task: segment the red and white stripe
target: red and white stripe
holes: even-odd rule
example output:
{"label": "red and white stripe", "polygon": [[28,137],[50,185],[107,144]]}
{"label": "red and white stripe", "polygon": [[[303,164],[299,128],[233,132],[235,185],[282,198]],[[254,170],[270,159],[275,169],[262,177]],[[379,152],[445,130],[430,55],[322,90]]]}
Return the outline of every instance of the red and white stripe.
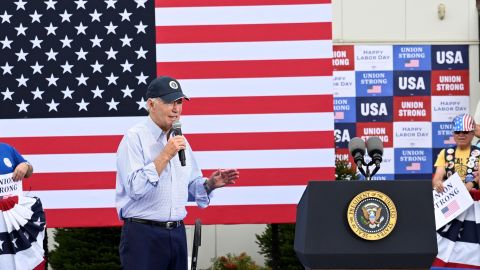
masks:
{"label": "red and white stripe", "polygon": [[[183,89],[193,99],[184,105],[182,125],[205,175],[218,168],[238,168],[242,176],[236,185],[217,190],[210,207],[202,210],[192,205],[188,206],[187,223],[201,217],[203,224],[294,222],[296,206],[308,180],[334,180],[334,161],[332,75],[331,0],[209,0],[199,1],[185,0],[177,1],[155,0],[157,74],[178,78]],[[119,224],[114,207],[115,193],[115,154],[123,133],[143,117],[120,117],[116,118],[85,118],[0,120],[2,141],[14,146],[35,166],[34,176],[24,182],[24,191],[41,198],[46,211],[49,227],[88,226],[110,226]]]}

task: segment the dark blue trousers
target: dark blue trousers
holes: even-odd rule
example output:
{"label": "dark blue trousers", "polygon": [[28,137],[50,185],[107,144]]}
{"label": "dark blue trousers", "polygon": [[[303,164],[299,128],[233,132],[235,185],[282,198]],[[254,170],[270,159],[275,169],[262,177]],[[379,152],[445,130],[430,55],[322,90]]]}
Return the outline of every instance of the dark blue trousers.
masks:
{"label": "dark blue trousers", "polygon": [[186,235],[184,224],[174,229],[168,229],[152,225],[126,221],[122,228],[120,245],[119,249],[122,269],[127,270],[187,270],[188,266],[187,259],[188,259]]}

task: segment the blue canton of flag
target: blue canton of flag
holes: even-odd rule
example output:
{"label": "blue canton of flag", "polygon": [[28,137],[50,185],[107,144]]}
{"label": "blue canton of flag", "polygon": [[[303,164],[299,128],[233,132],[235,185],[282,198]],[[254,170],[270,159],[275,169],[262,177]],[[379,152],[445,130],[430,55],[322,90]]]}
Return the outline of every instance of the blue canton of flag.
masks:
{"label": "blue canton of flag", "polygon": [[0,118],[39,118],[62,117],[115,116],[145,115],[145,90],[148,83],[155,75],[155,38],[153,2],[144,0],[126,1],[109,0],[103,1],[87,1],[83,0],[71,1],[19,1],[3,1],[0,10],[0,48],[2,56],[0,63],[0,76],[2,83],[0,87]]}

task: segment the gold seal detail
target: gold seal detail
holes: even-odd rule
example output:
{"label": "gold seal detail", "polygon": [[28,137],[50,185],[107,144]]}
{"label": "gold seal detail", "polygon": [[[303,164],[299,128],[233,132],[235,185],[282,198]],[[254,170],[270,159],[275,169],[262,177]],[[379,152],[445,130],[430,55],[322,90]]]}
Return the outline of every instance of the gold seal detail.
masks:
{"label": "gold seal detail", "polygon": [[348,224],[354,233],[361,238],[368,240],[379,240],[389,235],[393,230],[397,221],[397,211],[394,203],[387,195],[379,191],[369,190],[361,193],[354,197],[348,206],[347,215]]}

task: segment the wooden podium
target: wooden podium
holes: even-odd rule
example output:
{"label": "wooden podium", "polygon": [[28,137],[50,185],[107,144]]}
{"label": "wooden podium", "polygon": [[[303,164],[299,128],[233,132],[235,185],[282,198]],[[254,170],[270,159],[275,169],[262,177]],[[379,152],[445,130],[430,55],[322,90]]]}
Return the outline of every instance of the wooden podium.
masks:
{"label": "wooden podium", "polygon": [[[437,254],[437,247],[431,182],[423,180],[401,180],[397,181],[310,181],[297,207],[296,227],[294,248],[299,259],[307,269],[429,269]],[[390,231],[388,235],[378,240],[366,240],[357,235],[349,224],[349,217],[352,224],[360,224],[353,222],[351,207],[362,200],[351,201],[360,194],[372,194],[371,191],[386,195],[393,202],[396,212],[392,212],[388,217],[388,209],[376,212],[380,214],[376,218],[373,210],[371,218],[373,228],[378,223],[380,233],[382,217],[396,218],[394,227]],[[372,205],[368,200],[365,206],[357,205],[357,215],[363,223],[369,222],[366,208]],[[373,235],[377,235],[376,226]],[[372,198],[373,202],[379,201]]]}

